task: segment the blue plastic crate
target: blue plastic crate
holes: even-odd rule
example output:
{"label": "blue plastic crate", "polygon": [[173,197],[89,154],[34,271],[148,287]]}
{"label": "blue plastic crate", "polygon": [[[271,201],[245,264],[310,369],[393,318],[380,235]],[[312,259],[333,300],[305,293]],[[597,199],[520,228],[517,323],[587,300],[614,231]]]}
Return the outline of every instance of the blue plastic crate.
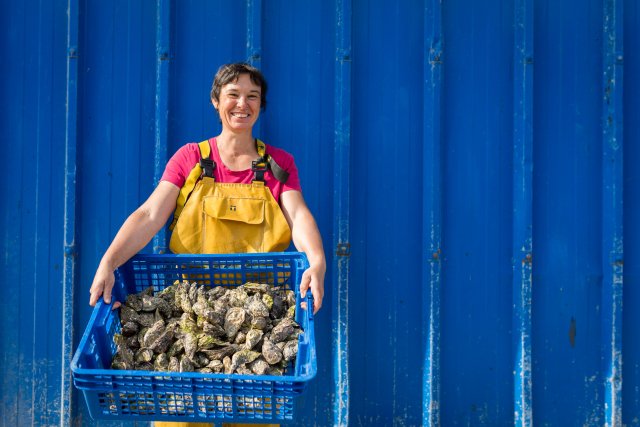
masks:
{"label": "blue plastic crate", "polygon": [[[299,336],[298,353],[295,364],[282,376],[237,375],[113,370],[109,367],[116,350],[113,337],[121,328],[118,311],[112,311],[112,304],[105,304],[101,299],[95,307],[71,364],[74,385],[83,392],[92,419],[182,421],[250,420],[264,422],[293,420],[295,398],[303,392],[308,381],[314,378],[317,371],[313,316],[311,309],[300,309],[299,283],[308,263],[304,254],[294,252],[278,253],[218,255],[137,255],[117,270],[112,300],[125,301],[128,294],[140,292],[152,285],[157,292],[183,278],[202,285],[232,287],[241,285],[248,281],[266,283],[295,290],[297,303],[296,320],[305,332]],[[313,307],[309,291],[306,299],[308,307]]]}

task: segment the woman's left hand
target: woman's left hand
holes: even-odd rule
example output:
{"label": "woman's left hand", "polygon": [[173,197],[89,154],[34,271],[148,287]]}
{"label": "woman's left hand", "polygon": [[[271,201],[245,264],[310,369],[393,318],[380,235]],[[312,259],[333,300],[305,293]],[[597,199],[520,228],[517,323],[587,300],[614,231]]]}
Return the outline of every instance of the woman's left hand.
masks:
{"label": "woman's left hand", "polygon": [[313,296],[313,311],[315,315],[321,307],[324,294],[324,279],[326,267],[324,265],[311,266],[306,270],[304,271],[300,285],[300,293],[302,298],[306,298],[306,292],[310,289]]}

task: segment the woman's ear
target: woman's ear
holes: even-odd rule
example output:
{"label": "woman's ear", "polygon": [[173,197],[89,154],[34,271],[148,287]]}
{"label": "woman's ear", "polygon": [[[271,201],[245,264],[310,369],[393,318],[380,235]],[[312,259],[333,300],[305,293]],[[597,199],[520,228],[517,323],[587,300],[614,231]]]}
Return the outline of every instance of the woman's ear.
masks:
{"label": "woman's ear", "polygon": [[211,99],[211,102],[212,104],[216,110],[217,112],[218,108],[218,103],[215,99]]}

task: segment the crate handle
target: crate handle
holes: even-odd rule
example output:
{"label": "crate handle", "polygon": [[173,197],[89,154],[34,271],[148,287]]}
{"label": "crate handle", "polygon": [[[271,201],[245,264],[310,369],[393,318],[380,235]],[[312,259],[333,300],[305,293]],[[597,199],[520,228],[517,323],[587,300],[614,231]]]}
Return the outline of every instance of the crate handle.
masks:
{"label": "crate handle", "polygon": [[306,295],[305,298],[307,306],[307,310],[309,310],[309,321],[313,320],[313,315],[314,317],[313,310],[313,298],[312,294],[310,290],[308,290]]}

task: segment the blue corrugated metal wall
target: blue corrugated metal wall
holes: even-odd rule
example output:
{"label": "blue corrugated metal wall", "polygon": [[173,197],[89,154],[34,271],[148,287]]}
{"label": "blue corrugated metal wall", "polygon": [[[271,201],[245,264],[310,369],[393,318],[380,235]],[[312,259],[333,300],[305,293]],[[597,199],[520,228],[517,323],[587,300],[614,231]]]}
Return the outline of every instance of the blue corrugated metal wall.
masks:
{"label": "blue corrugated metal wall", "polygon": [[[3,296],[0,369],[1,425],[108,425],[90,420],[82,396],[71,385],[69,361],[90,314],[88,288],[100,257],[126,216],[150,194],[168,158],[181,144],[217,134],[220,127],[207,97],[212,77],[220,63],[246,59],[261,67],[270,82],[269,105],[257,127],[258,136],[295,154],[306,198],[323,234],[329,265],[324,306],[317,319],[318,375],[299,402],[297,425],[640,425],[640,287],[640,168],[640,4],[631,0],[525,0],[478,2],[465,0],[392,2],[352,0],[295,2],[264,0],[228,1],[92,1],[4,2],[0,11],[2,62],[0,124],[5,170],[1,184]],[[144,250],[160,252],[167,248],[164,231]]]}

